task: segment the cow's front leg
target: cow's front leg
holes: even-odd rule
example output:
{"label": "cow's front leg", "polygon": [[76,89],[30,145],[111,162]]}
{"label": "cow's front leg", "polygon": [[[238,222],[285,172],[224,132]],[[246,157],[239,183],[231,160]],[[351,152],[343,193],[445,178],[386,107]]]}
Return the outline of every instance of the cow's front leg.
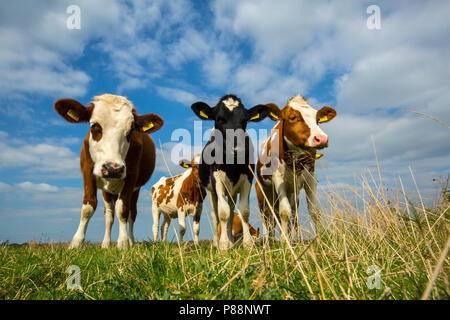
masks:
{"label": "cow's front leg", "polygon": [[95,179],[92,175],[88,175],[83,177],[84,183],[84,194],[83,205],[81,211],[81,216],[79,225],[77,230],[70,244],[69,248],[79,248],[83,244],[88,224],[90,219],[93,215],[97,206],[97,198],[96,193],[97,189],[96,186]]}
{"label": "cow's front leg", "polygon": [[133,192],[131,199],[130,209],[130,213],[128,217],[128,226],[129,230],[128,232],[128,236],[129,246],[133,246],[135,241],[134,238],[134,224],[136,220],[137,214],[137,203],[139,195],[140,189],[140,188]]}
{"label": "cow's front leg", "polygon": [[240,189],[240,200],[238,208],[238,213],[242,222],[243,234],[243,243],[245,247],[251,247],[253,244],[253,240],[249,228],[249,217],[250,213],[249,206],[249,199],[251,188],[251,182],[247,179],[245,179]]}
{"label": "cow's front leg", "polygon": [[229,249],[233,246],[232,237],[232,225],[233,215],[230,211],[230,207],[227,200],[226,196],[229,189],[231,192],[231,186],[226,187],[227,179],[225,173],[221,171],[219,171],[214,174],[216,179],[216,185],[217,203],[218,215],[221,226],[221,233],[219,241],[219,249],[224,251]]}
{"label": "cow's front leg", "polygon": [[218,232],[218,226],[219,222],[218,215],[218,203],[217,196],[215,192],[216,191],[209,191],[208,194],[210,202],[211,208],[211,214],[213,226],[213,243],[217,248],[218,246],[219,239]]}
{"label": "cow's front leg", "polygon": [[315,225],[316,229],[316,235],[319,230],[320,226],[320,213],[318,204],[319,204],[317,193],[317,180],[314,173],[305,172],[305,181],[304,186],[307,202],[308,208],[308,212]]}
{"label": "cow's front leg", "polygon": [[103,191],[104,208],[105,224],[105,233],[104,238],[102,242],[102,248],[109,248],[111,243],[111,229],[114,222],[115,201],[117,200],[117,196]]}
{"label": "cow's front leg", "polygon": [[73,238],[69,247],[70,248],[78,248],[82,245],[84,241],[87,228],[90,218],[92,217],[94,213],[96,208],[96,203],[93,207],[90,202],[85,204],[83,204],[81,212],[81,217],[79,225],[77,230]]}
{"label": "cow's front leg", "polygon": [[[287,192],[287,186],[285,180],[285,178],[277,174],[273,176],[273,182],[275,190],[278,196],[279,202],[279,212],[281,227],[287,238],[290,242],[290,223],[292,214],[292,210]],[[283,238],[285,237],[280,237]]]}
{"label": "cow's front leg", "polygon": [[117,218],[119,222],[119,234],[117,244],[118,249],[125,249],[129,247],[129,238],[127,229],[127,225],[130,208],[129,204],[130,200],[125,198],[121,195],[117,201],[115,205],[115,209]]}

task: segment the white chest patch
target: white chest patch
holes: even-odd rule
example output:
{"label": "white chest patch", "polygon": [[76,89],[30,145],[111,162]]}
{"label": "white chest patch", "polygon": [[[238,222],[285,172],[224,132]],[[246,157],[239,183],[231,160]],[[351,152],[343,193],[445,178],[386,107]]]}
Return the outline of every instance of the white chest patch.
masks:
{"label": "white chest patch", "polygon": [[119,194],[122,190],[125,183],[125,180],[121,179],[108,179],[97,177],[96,178],[96,182],[97,188],[103,190],[107,192],[115,195]]}
{"label": "white chest patch", "polygon": [[239,101],[235,100],[230,97],[226,100],[224,100],[222,101],[227,108],[231,111],[235,110],[233,109],[239,106]]}

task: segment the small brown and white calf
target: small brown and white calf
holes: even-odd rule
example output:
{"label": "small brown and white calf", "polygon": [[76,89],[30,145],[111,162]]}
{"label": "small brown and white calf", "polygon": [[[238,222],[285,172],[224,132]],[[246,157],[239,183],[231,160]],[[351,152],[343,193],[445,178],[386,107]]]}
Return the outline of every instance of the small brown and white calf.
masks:
{"label": "small brown and white calf", "polygon": [[[85,138],[81,149],[80,162],[84,185],[84,196],[80,223],[71,243],[70,248],[79,247],[84,241],[88,222],[94,213],[97,206],[97,189],[102,189],[105,208],[105,235],[101,246],[105,248],[110,247],[111,239],[111,230],[115,213],[119,221],[118,248],[126,248],[134,244],[133,227],[137,213],[137,202],[140,189],[150,178],[154,170],[155,162],[155,144],[148,134],[156,131],[162,127],[164,121],[156,114],[137,115],[132,103],[124,97],[109,94],[105,94],[100,96],[96,96],[89,106],[84,106],[78,101],[71,99],[62,99],[55,102],[54,107],[57,113],[70,123],[84,123],[89,122],[90,128]],[[127,222],[130,228],[127,233]]]}
{"label": "small brown and white calf", "polygon": [[184,160],[180,160],[180,166],[187,169],[184,173],[173,177],[163,177],[151,188],[152,200],[153,226],[153,237],[155,241],[158,239],[158,233],[159,219],[162,212],[164,219],[161,228],[161,233],[162,241],[165,241],[169,224],[171,219],[178,218],[179,226],[180,241],[182,241],[186,230],[186,215],[192,215],[194,222],[193,227],[194,237],[194,241],[197,245],[200,228],[199,224],[202,211],[203,202],[206,195],[206,189],[201,185],[198,172],[200,155],[197,155],[192,161]]}
{"label": "small brown and white calf", "polygon": [[263,218],[263,229],[266,239],[274,236],[275,220],[271,211],[264,198],[262,191],[264,192],[275,212],[281,221],[281,226],[286,235],[290,238],[291,220],[297,213],[299,191],[304,188],[306,195],[309,215],[317,226],[320,218],[318,210],[317,181],[315,174],[315,162],[321,155],[317,154],[317,150],[328,147],[328,137],[317,124],[328,122],[336,116],[336,111],[332,108],[325,106],[318,111],[311,107],[303,96],[298,95],[288,101],[285,107],[281,109],[272,103],[266,105],[272,109],[269,117],[277,123],[272,130],[270,137],[263,144],[258,157],[257,168],[258,180],[263,188],[256,182],[256,189],[259,207]]}

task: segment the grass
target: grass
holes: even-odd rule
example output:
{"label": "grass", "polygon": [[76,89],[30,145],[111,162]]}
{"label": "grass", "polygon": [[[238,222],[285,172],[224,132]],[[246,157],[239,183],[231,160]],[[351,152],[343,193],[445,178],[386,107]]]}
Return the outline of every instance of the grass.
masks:
{"label": "grass", "polygon": [[[326,204],[322,204],[323,231],[313,240],[295,242],[289,248],[284,242],[258,243],[251,249],[245,249],[239,246],[225,253],[221,253],[208,241],[201,241],[198,247],[191,242],[175,243],[144,242],[136,244],[131,250],[121,251],[114,247],[105,251],[99,244],[87,244],[81,249],[67,250],[68,243],[9,245],[0,245],[0,299],[360,299],[449,299],[450,295],[448,276],[450,271],[448,256],[450,212],[446,185],[441,197],[431,209],[420,203],[415,205],[400,191],[396,197],[387,198],[381,190],[363,183],[362,189],[348,189],[364,203],[363,209],[359,208],[337,191],[328,191]],[[68,290],[66,284],[69,275],[66,271],[70,265],[80,266],[82,290]],[[379,287],[375,272],[379,269]]]}

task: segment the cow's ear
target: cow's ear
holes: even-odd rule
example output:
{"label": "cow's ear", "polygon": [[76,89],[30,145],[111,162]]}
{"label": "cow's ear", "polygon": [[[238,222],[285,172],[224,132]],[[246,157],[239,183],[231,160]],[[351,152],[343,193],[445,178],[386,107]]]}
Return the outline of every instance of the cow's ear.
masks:
{"label": "cow's ear", "polygon": [[193,104],[192,103],[191,108],[193,111],[200,119],[205,120],[214,120],[214,113],[212,108],[207,104],[203,102],[197,102]]}
{"label": "cow's ear", "polygon": [[336,115],[337,114],[335,109],[332,108],[327,106],[322,107],[317,113],[316,117],[317,123],[323,123],[331,121]]}
{"label": "cow's ear", "polygon": [[54,103],[54,107],[55,111],[67,121],[73,123],[81,123],[88,122],[91,116],[93,108],[94,108],[92,104],[87,107],[84,106],[79,102],[73,99],[60,99]]}
{"label": "cow's ear", "polygon": [[192,167],[191,162],[185,159],[179,161],[179,165],[184,168],[188,168]]}
{"label": "cow's ear", "polygon": [[270,112],[270,108],[268,106],[264,105],[257,105],[252,108],[248,110],[248,121],[257,122],[258,122],[264,119],[268,116]]}
{"label": "cow's ear", "polygon": [[161,128],[164,124],[164,122],[162,118],[155,114],[151,113],[149,114],[141,115],[135,117],[136,125],[137,127],[142,129],[142,131],[149,134],[155,132]]}
{"label": "cow's ear", "polygon": [[269,116],[269,118],[274,121],[279,121],[282,117],[282,113],[280,109],[276,104],[272,103],[269,103],[265,105],[270,109]]}

